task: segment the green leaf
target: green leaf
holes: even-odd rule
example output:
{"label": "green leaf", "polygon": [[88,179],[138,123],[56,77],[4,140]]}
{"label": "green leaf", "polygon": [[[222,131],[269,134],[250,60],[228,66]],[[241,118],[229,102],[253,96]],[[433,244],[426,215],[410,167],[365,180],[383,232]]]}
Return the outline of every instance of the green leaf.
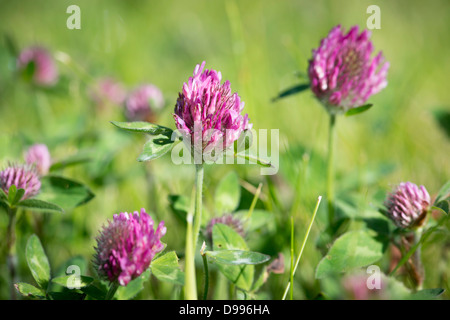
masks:
{"label": "green leaf", "polygon": [[[248,247],[245,241],[238,233],[228,226],[223,224],[218,223],[213,226],[213,247],[214,251],[225,250],[237,250],[248,251]],[[241,289],[246,291],[250,291],[252,287],[254,274],[254,265],[232,265],[218,264],[217,266],[224,276]]]}
{"label": "green leaf", "polygon": [[87,273],[87,262],[85,258],[80,255],[72,257],[65,261],[61,264],[59,266],[56,270],[54,269],[52,273],[54,277],[51,282],[51,285],[47,291],[56,292],[63,292],[68,290],[65,287],[58,284],[55,284],[53,280],[58,277],[69,276],[80,275],[80,276]]}
{"label": "green leaf", "polygon": [[149,280],[150,274],[150,270],[148,269],[138,277],[135,279],[129,282],[126,287],[120,286],[115,294],[115,298],[119,300],[129,300],[133,298],[143,290],[144,283]]}
{"label": "green leaf", "polygon": [[11,185],[8,191],[8,201],[11,206],[13,205],[17,190],[16,186],[14,185],[15,184]]}
{"label": "green leaf", "polygon": [[435,203],[438,203],[444,200],[449,199],[450,199],[450,181],[447,181],[444,185],[439,191],[437,196],[436,197]]}
{"label": "green leaf", "polygon": [[221,213],[227,213],[232,212],[238,207],[240,199],[241,194],[241,190],[239,182],[239,176],[234,172],[230,172],[220,181],[216,189],[215,194],[215,208],[216,212]]}
{"label": "green leaf", "polygon": [[450,210],[450,181],[448,181],[439,191],[434,203],[433,206],[434,209],[438,209],[442,211],[446,214],[448,214]]}
{"label": "green leaf", "polygon": [[352,231],[346,233],[337,239],[334,243],[325,257],[319,263],[316,270],[316,278],[319,279],[331,274],[340,272],[344,272],[357,267],[363,267],[372,264],[381,259],[383,252],[383,244],[374,239],[367,231]]}
{"label": "green leaf", "polygon": [[144,147],[142,152],[139,156],[137,160],[141,162],[146,161],[150,161],[159,158],[172,149],[174,141],[166,136],[161,134],[153,137],[144,144]]}
{"label": "green leaf", "polygon": [[91,298],[95,299],[96,300],[104,300],[106,296],[106,286],[103,286],[101,282],[97,281],[95,281],[89,285],[85,287],[80,288],[81,291],[86,294]]}
{"label": "green leaf", "polygon": [[122,122],[112,121],[111,123],[117,127],[128,131],[144,133],[152,135],[164,135],[170,139],[173,130],[169,128],[155,124],[150,123],[142,121],[128,122]]}
{"label": "green leaf", "polygon": [[153,274],[158,280],[163,281],[169,282],[181,285],[184,285],[184,274],[181,270],[178,263],[178,258],[175,252],[171,251],[156,259],[151,263],[150,268]]}
{"label": "green leaf", "polygon": [[274,102],[286,97],[302,92],[310,88],[310,84],[300,84],[285,90],[279,93],[278,96],[272,99],[272,102]]}
{"label": "green leaf", "polygon": [[436,288],[432,289],[427,289],[421,290],[412,294],[411,293],[410,299],[413,300],[431,300],[435,299],[441,295],[445,290],[441,288]]}
{"label": "green leaf", "polygon": [[86,186],[79,182],[58,176],[49,175],[41,178],[41,191],[39,195],[39,199],[58,205],[65,210],[69,210],[86,203],[90,201],[94,196],[91,190]]}
{"label": "green leaf", "polygon": [[445,214],[448,214],[450,211],[450,202],[449,200],[445,200],[440,202],[432,206],[433,209],[436,209],[441,211]]}
{"label": "green leaf", "polygon": [[23,189],[18,189],[14,198],[13,203],[14,205],[18,203],[22,198],[25,193],[25,190]]}
{"label": "green leaf", "polygon": [[8,197],[4,191],[0,188],[0,206],[4,207],[6,211],[9,207],[10,207],[8,199]]}
{"label": "green leaf", "polygon": [[8,197],[4,191],[2,190],[4,189],[0,189],[0,200],[4,201],[8,201]]}
{"label": "green leaf", "polygon": [[45,292],[42,290],[30,284],[21,282],[14,285],[17,291],[26,297],[30,297],[42,299],[45,299]]}
{"label": "green leaf", "polygon": [[50,281],[50,267],[48,259],[46,255],[39,239],[34,233],[28,240],[26,247],[26,259],[29,267],[31,271],[33,277],[37,283],[42,289],[46,290],[48,285]]}
{"label": "green leaf", "polygon": [[345,115],[346,116],[351,116],[359,114],[364,112],[370,109],[373,105],[374,104],[368,104],[360,106],[351,109],[346,112]]}
{"label": "green leaf", "polygon": [[205,253],[213,262],[221,264],[236,265],[254,265],[263,263],[269,260],[270,256],[261,253],[249,251],[237,250],[221,250],[219,251],[206,251]]}
{"label": "green leaf", "polygon": [[[264,227],[269,229],[275,227],[275,217],[273,213],[265,210],[259,209],[254,209],[248,224],[247,232],[255,231]],[[243,211],[238,211],[238,213],[244,220],[248,213],[248,211],[247,210],[241,210]]]}
{"label": "green leaf", "polygon": [[82,276],[78,277],[74,274],[72,275],[68,275],[64,276],[56,277],[51,280],[53,284],[54,283],[70,289],[86,287],[87,286],[94,281],[94,278],[93,278],[86,276]]}
{"label": "green leaf", "polygon": [[64,210],[60,207],[54,204],[44,201],[37,199],[27,199],[22,201],[17,204],[17,207],[20,207],[28,209],[35,211],[56,212],[64,212]]}

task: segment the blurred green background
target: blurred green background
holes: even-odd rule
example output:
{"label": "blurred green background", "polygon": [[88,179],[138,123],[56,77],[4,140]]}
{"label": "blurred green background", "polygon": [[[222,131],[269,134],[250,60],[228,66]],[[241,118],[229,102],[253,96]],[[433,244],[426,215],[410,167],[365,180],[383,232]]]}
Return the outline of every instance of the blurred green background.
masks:
{"label": "blurred green background", "polygon": [[[43,92],[32,88],[15,75],[15,60],[5,41],[0,42],[0,162],[3,168],[9,161],[22,161],[26,148],[33,143],[47,143],[54,160],[86,155],[91,161],[65,170],[60,173],[88,185],[96,196],[91,202],[61,215],[25,213],[18,220],[17,251],[23,280],[32,279],[22,256],[26,239],[39,228],[41,239],[55,269],[71,257],[79,255],[90,261],[98,229],[115,213],[147,208],[157,220],[165,220],[168,231],[163,241],[182,258],[184,249],[184,225],[170,209],[168,196],[172,194],[190,195],[194,180],[194,166],[171,164],[169,156],[144,164],[136,161],[145,140],[141,137],[118,131],[108,121],[125,120],[121,109],[97,110],[86,92],[93,78],[112,75],[131,89],[142,83],[153,83],[162,90],[167,105],[157,120],[160,125],[175,128],[171,114],[179,92],[197,64],[206,61],[206,68],[219,69],[245,103],[245,108],[255,129],[280,129],[280,170],[276,176],[261,176],[258,167],[237,165],[207,166],[205,174],[205,206],[213,216],[212,199],[217,182],[228,172],[235,170],[242,180],[254,186],[263,183],[263,196],[268,200],[257,204],[275,213],[274,226],[249,235],[251,249],[275,256],[283,251],[288,267],[289,247],[289,213],[295,190],[301,190],[296,211],[296,238],[302,238],[318,195],[325,193],[325,167],[328,115],[309,91],[274,102],[270,101],[281,91],[308,80],[300,75],[305,73],[312,50],[334,25],[341,24],[346,30],[354,24],[366,28],[367,6],[377,4],[381,9],[381,29],[371,32],[376,52],[381,50],[390,65],[387,88],[369,100],[375,105],[369,112],[355,117],[339,117],[337,124],[337,174],[336,189],[341,200],[355,193],[361,197],[358,205],[365,207],[382,202],[386,192],[402,180],[423,184],[433,197],[450,176],[450,140],[433,115],[438,110],[449,110],[450,100],[448,77],[450,70],[448,31],[450,27],[450,5],[449,1],[252,1],[56,1],[0,1],[0,34],[12,40],[19,50],[34,44],[42,45],[55,54],[66,53],[73,63],[69,65],[57,61],[62,83],[58,92]],[[314,278],[314,269],[323,255],[314,245],[324,228],[326,213],[323,203],[296,276],[295,299],[315,298],[325,287]],[[422,249],[426,273],[425,288],[446,288],[445,298],[449,297],[449,258],[450,238],[448,233],[434,236]],[[260,299],[280,299],[288,279],[288,272],[282,275],[272,275],[261,291]],[[66,28],[67,6],[77,4],[81,10],[81,30],[70,30]],[[141,298],[176,298],[170,286],[161,285],[159,292],[148,285]],[[243,187],[240,208],[247,209],[253,195]],[[0,233],[4,234],[7,222],[6,215],[0,215]],[[8,298],[8,286],[2,279],[0,297]],[[301,188],[295,188],[299,172],[307,172],[301,179]],[[389,252],[382,263],[389,266]]]}

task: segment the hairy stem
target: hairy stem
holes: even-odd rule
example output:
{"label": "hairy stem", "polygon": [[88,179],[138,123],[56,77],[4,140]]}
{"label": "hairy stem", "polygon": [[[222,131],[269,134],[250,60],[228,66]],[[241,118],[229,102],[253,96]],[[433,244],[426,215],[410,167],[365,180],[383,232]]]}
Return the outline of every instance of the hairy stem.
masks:
{"label": "hairy stem", "polygon": [[204,289],[203,300],[207,300],[209,284],[209,275],[208,264],[206,254],[202,254],[203,263],[204,269],[205,278]]}
{"label": "hairy stem", "polygon": [[424,273],[422,264],[421,259],[421,246],[420,239],[422,234],[422,230],[421,229],[414,231],[414,237],[413,242],[414,244],[418,244],[418,248],[417,249],[412,256],[412,276],[414,280],[415,288],[417,290],[421,290],[422,288],[423,283],[424,279]]}
{"label": "hairy stem", "polygon": [[187,215],[186,245],[185,250],[185,299],[190,300],[197,300],[196,276],[195,271],[195,254],[193,242],[193,231],[194,209],[194,189],[191,198],[191,206]]}
{"label": "hairy stem", "polygon": [[8,212],[9,220],[7,228],[6,239],[7,260],[7,264],[10,276],[10,290],[11,300],[16,300],[16,290],[14,286],[16,270],[16,256],[13,250],[14,245],[15,241],[15,229],[16,215],[17,209],[13,208],[8,208]]}
{"label": "hairy stem", "polygon": [[196,247],[202,218],[202,202],[203,180],[203,174],[204,170],[202,164],[198,165],[196,165],[196,203],[195,208],[194,227],[193,244],[194,248],[194,252],[196,251]]}
{"label": "hairy stem", "polygon": [[195,209],[194,217],[192,215],[192,207],[188,214],[187,219],[186,248],[185,285],[185,298],[188,300],[197,300],[196,276],[195,271],[195,258],[196,246],[200,229],[202,212],[202,200],[203,178],[203,164],[198,164],[196,167]]}
{"label": "hairy stem", "polygon": [[[294,274],[294,219],[292,215],[291,217],[291,239],[290,258],[290,283],[293,284]],[[290,300],[293,300],[293,285],[290,285]]]}
{"label": "hairy stem", "polygon": [[335,133],[336,119],[336,115],[330,115],[328,143],[327,178],[327,190],[328,212],[328,222],[330,227],[332,227],[334,222],[335,211],[334,204],[334,147]]}

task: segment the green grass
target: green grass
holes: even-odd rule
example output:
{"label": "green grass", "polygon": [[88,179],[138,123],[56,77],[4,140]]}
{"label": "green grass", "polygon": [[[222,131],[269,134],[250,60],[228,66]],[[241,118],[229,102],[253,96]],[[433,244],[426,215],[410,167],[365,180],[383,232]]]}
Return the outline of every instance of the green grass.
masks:
{"label": "green grass", "polygon": [[[352,117],[340,117],[337,122],[335,152],[336,175],[335,188],[338,199],[362,194],[361,207],[376,200],[382,201],[386,191],[399,182],[408,180],[426,186],[433,196],[450,177],[450,142],[435,122],[432,112],[439,108],[449,108],[448,76],[450,72],[448,32],[450,28],[450,7],[447,1],[323,1],[125,1],[78,1],[81,11],[81,30],[67,30],[66,25],[68,1],[0,1],[0,36],[9,35],[20,49],[35,43],[45,45],[53,52],[66,52],[87,75],[82,78],[71,68],[59,63],[60,74],[67,80],[67,93],[49,95],[35,92],[13,75],[14,63],[2,38],[0,45],[0,164],[5,166],[8,160],[21,160],[26,146],[36,142],[47,143],[54,159],[63,159],[81,152],[92,151],[93,162],[64,170],[63,175],[84,182],[97,194],[93,201],[63,215],[21,213],[18,218],[16,251],[19,255],[19,274],[31,282],[23,254],[26,240],[39,224],[42,229],[42,242],[53,266],[59,266],[70,257],[81,255],[90,261],[98,230],[114,213],[148,208],[157,220],[164,220],[169,230],[163,241],[182,258],[184,254],[185,226],[169,209],[168,194],[190,195],[195,178],[194,166],[174,166],[167,155],[148,164],[136,162],[144,141],[144,137],[119,131],[109,122],[125,120],[119,109],[98,113],[88,99],[85,80],[105,75],[115,76],[131,89],[141,83],[150,82],[161,87],[167,105],[157,123],[174,129],[172,113],[178,93],[196,65],[205,59],[207,68],[219,70],[241,97],[255,129],[280,129],[280,170],[277,176],[270,178],[284,210],[278,209],[270,194],[266,179],[255,166],[226,165],[205,167],[204,206],[213,214],[213,196],[218,180],[230,170],[236,170],[241,178],[256,187],[263,182],[263,193],[276,216],[275,232],[262,231],[248,237],[255,250],[275,256],[279,251],[289,258],[289,209],[296,193],[297,173],[305,171],[295,215],[295,239],[302,239],[317,197],[325,193],[328,116],[309,91],[274,102],[270,100],[287,87],[308,81],[296,76],[296,72],[305,72],[312,50],[334,25],[341,24],[347,29],[356,24],[365,28],[367,5],[378,4],[381,9],[381,30],[373,30],[372,37],[376,50],[382,50],[390,65],[387,88],[369,100],[374,106],[366,113]],[[446,287],[445,298],[449,298],[449,232],[434,235],[423,246],[423,258],[427,275],[424,288]],[[324,254],[312,245],[305,247],[301,264],[295,278],[294,299],[314,298],[320,291],[320,285],[314,278],[315,268]],[[261,298],[280,299],[289,277],[287,270],[284,275],[272,275],[261,291]],[[308,243],[318,243],[326,224],[326,212],[324,204],[320,209]],[[147,298],[174,298],[172,288],[162,283],[158,293],[148,284],[141,296]],[[0,298],[9,298],[3,268],[0,269]],[[248,209],[254,196],[243,189],[240,209]],[[100,163],[110,151],[116,149],[109,167],[104,168]],[[96,143],[82,135],[89,130],[99,135]],[[0,229],[3,234],[7,224],[6,215],[0,214]],[[310,162],[302,162],[305,154],[310,158]],[[148,181],[146,173],[152,174],[152,182]],[[270,243],[261,240],[265,235],[270,239]],[[255,208],[264,206],[260,200]]]}

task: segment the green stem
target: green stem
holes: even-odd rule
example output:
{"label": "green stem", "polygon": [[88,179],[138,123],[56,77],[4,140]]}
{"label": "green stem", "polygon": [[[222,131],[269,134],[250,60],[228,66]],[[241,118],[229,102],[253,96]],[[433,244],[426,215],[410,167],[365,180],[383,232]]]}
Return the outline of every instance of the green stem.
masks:
{"label": "green stem", "polygon": [[[202,212],[202,201],[203,179],[203,164],[196,165],[195,211],[194,216],[192,216],[192,207],[188,215],[187,220],[186,247],[185,286],[185,298],[188,300],[197,300],[196,276],[195,271],[195,258],[196,246],[200,229]],[[193,220],[194,220],[194,224],[192,225]]]}
{"label": "green stem", "polygon": [[15,242],[15,230],[16,216],[17,208],[7,208],[9,219],[7,230],[6,238],[7,260],[7,264],[10,276],[10,290],[11,300],[16,300],[16,290],[14,286],[15,279],[16,261],[16,256],[13,249]]}
{"label": "green stem", "polygon": [[250,219],[257,202],[258,199],[260,195],[263,184],[261,183],[260,183],[256,191],[253,199],[247,214],[246,219],[248,220]]}
{"label": "green stem", "polygon": [[328,142],[328,151],[327,184],[327,190],[328,212],[328,222],[330,227],[332,227],[334,222],[335,209],[334,206],[334,145],[335,135],[336,119],[336,115],[330,115],[329,129]]}
{"label": "green stem", "polygon": [[202,219],[202,202],[203,180],[203,172],[204,174],[203,164],[199,164],[201,165],[196,165],[196,203],[195,210],[194,225],[193,246],[193,250],[195,253],[198,237],[198,236]]}
{"label": "green stem", "polygon": [[229,300],[235,300],[235,288],[236,288],[234,283],[230,283],[229,288]]}
{"label": "green stem", "polygon": [[[291,239],[290,258],[290,283],[293,284],[294,274],[294,219],[292,215],[291,217]],[[290,285],[290,300],[293,300],[293,285]]]}
{"label": "green stem", "polygon": [[206,254],[202,254],[203,264],[204,268],[205,280],[204,289],[203,300],[207,300],[209,284],[209,275],[208,264]]}
{"label": "green stem", "polygon": [[114,283],[111,283],[109,290],[106,295],[105,300],[112,300],[119,286],[120,285],[116,282],[112,282]]}
{"label": "green stem", "polygon": [[422,228],[419,228],[414,234],[414,243],[418,243],[419,245],[416,251],[413,255],[412,262],[413,262],[414,270],[416,274],[417,283],[416,290],[421,290],[422,288],[423,283],[424,279],[424,275],[423,268],[421,260],[421,248],[422,246],[420,241],[422,234]]}
{"label": "green stem", "polygon": [[421,245],[423,243],[427,240],[430,235],[446,222],[450,215],[447,215],[438,222],[435,226],[431,227],[421,234],[420,238],[410,249],[404,256],[403,254],[401,259],[395,268],[389,274],[389,276],[393,276],[411,257],[415,252]]}
{"label": "green stem", "polygon": [[191,206],[187,215],[186,245],[185,250],[185,299],[190,300],[197,300],[196,278],[195,269],[195,253],[193,243],[193,225],[194,215],[193,217],[194,209],[194,189],[191,198]]}

